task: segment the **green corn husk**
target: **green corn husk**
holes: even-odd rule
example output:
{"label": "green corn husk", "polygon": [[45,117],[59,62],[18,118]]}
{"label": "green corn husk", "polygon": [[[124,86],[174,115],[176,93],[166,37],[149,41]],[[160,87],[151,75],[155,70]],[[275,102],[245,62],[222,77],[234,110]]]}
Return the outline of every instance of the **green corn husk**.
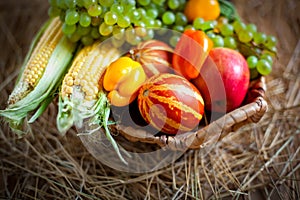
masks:
{"label": "green corn husk", "polygon": [[59,30],[56,32],[61,32],[61,22],[56,18],[47,21],[37,34],[33,41],[30,49],[25,59],[18,78],[15,87],[10,96],[8,105],[5,110],[0,110],[0,116],[4,117],[5,121],[7,121],[12,130],[20,137],[30,131],[29,124],[35,121],[40,116],[50,103],[55,96],[57,89],[61,82],[62,77],[68,68],[69,64],[73,57],[73,54],[77,47],[77,44],[69,41],[66,36],[57,37],[56,35],[53,39],[58,40],[51,53],[49,58],[45,58],[42,56],[43,59],[47,59],[43,72],[33,86],[27,83],[25,77],[25,72],[29,70],[30,61],[36,56],[41,49],[51,41],[43,41],[51,31],[55,34],[59,34],[52,30],[53,26],[58,26]]}

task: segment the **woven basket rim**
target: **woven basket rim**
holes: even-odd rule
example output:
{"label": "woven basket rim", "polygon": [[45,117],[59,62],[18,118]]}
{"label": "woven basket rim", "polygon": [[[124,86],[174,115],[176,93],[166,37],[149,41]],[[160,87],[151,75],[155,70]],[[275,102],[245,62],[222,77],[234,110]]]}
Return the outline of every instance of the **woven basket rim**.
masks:
{"label": "woven basket rim", "polygon": [[118,124],[111,125],[112,131],[117,132],[131,142],[139,142],[159,145],[161,147],[176,150],[199,149],[221,140],[232,132],[237,131],[241,127],[248,124],[259,122],[267,110],[268,106],[267,102],[265,98],[266,87],[265,76],[260,77],[251,81],[249,87],[245,100],[242,106],[232,111],[227,113],[209,124],[193,132],[189,132],[173,136],[167,135],[155,135],[142,129],[138,129],[134,127]]}

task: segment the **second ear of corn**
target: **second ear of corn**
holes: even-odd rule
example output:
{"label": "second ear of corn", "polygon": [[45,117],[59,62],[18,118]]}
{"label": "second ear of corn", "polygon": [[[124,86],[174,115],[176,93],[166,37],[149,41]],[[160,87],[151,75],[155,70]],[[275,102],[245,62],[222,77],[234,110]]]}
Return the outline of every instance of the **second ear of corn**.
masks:
{"label": "second ear of corn", "polygon": [[33,42],[30,50],[25,60],[16,84],[8,100],[8,104],[6,110],[0,110],[0,116],[3,116],[13,130],[20,136],[24,135],[28,130],[28,122],[31,123],[42,113],[54,97],[54,95],[61,82],[62,77],[68,68],[69,64],[73,58],[73,54],[76,50],[77,44],[70,42],[62,32],[62,24],[58,18],[53,18],[46,22],[37,35]]}
{"label": "second ear of corn", "polygon": [[74,123],[77,127],[81,126],[83,120],[97,114],[99,104],[102,100],[107,101],[106,94],[103,89],[101,78],[105,71],[106,67],[120,56],[118,50],[107,45],[102,45],[99,41],[90,46],[86,46],[80,50],[74,59],[68,72],[64,78],[60,89],[59,106],[59,112],[57,116],[57,123],[58,129],[61,133],[65,133]]}
{"label": "second ear of corn", "polygon": [[121,160],[125,163],[127,163],[122,156],[118,146],[111,134],[108,127],[109,123],[110,109],[110,105],[102,85],[102,77],[108,65],[121,56],[118,50],[108,44],[97,42],[90,46],[86,46],[80,50],[73,61],[68,73],[64,77],[60,91],[57,120],[57,126],[59,131],[63,134],[74,125],[78,128],[78,130],[82,129],[86,132],[78,134],[84,134],[88,135],[97,131],[102,127],[106,136],[110,142]]}

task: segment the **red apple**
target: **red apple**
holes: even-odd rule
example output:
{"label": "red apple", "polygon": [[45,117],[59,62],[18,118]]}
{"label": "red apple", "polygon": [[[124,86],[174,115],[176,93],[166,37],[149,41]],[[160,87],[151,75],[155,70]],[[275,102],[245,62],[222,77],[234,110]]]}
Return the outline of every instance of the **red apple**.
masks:
{"label": "red apple", "polygon": [[200,75],[192,81],[199,90],[203,96],[205,101],[206,109],[210,111],[219,112],[228,112],[233,110],[239,107],[242,103],[246,95],[249,86],[250,74],[248,66],[246,61],[243,55],[236,51],[228,48],[219,47],[211,50],[207,59],[201,68]]}

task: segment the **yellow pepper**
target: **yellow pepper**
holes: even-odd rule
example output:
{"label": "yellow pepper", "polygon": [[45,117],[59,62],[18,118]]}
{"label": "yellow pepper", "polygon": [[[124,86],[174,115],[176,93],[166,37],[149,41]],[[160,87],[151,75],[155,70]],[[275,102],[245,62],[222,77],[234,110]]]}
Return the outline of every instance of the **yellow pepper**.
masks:
{"label": "yellow pepper", "polygon": [[103,80],[103,86],[106,91],[109,91],[108,96],[108,100],[109,98],[111,104],[118,107],[125,106],[131,103],[135,99],[137,95],[137,91],[142,84],[146,79],[146,75],[140,63],[135,61],[128,57],[121,57],[109,65],[105,73]]}
{"label": "yellow pepper", "polygon": [[186,5],[184,12],[187,17],[189,21],[193,21],[195,19],[199,17],[204,19],[205,21],[210,20],[214,20],[218,18],[220,14],[220,6],[218,0],[189,0]]}

